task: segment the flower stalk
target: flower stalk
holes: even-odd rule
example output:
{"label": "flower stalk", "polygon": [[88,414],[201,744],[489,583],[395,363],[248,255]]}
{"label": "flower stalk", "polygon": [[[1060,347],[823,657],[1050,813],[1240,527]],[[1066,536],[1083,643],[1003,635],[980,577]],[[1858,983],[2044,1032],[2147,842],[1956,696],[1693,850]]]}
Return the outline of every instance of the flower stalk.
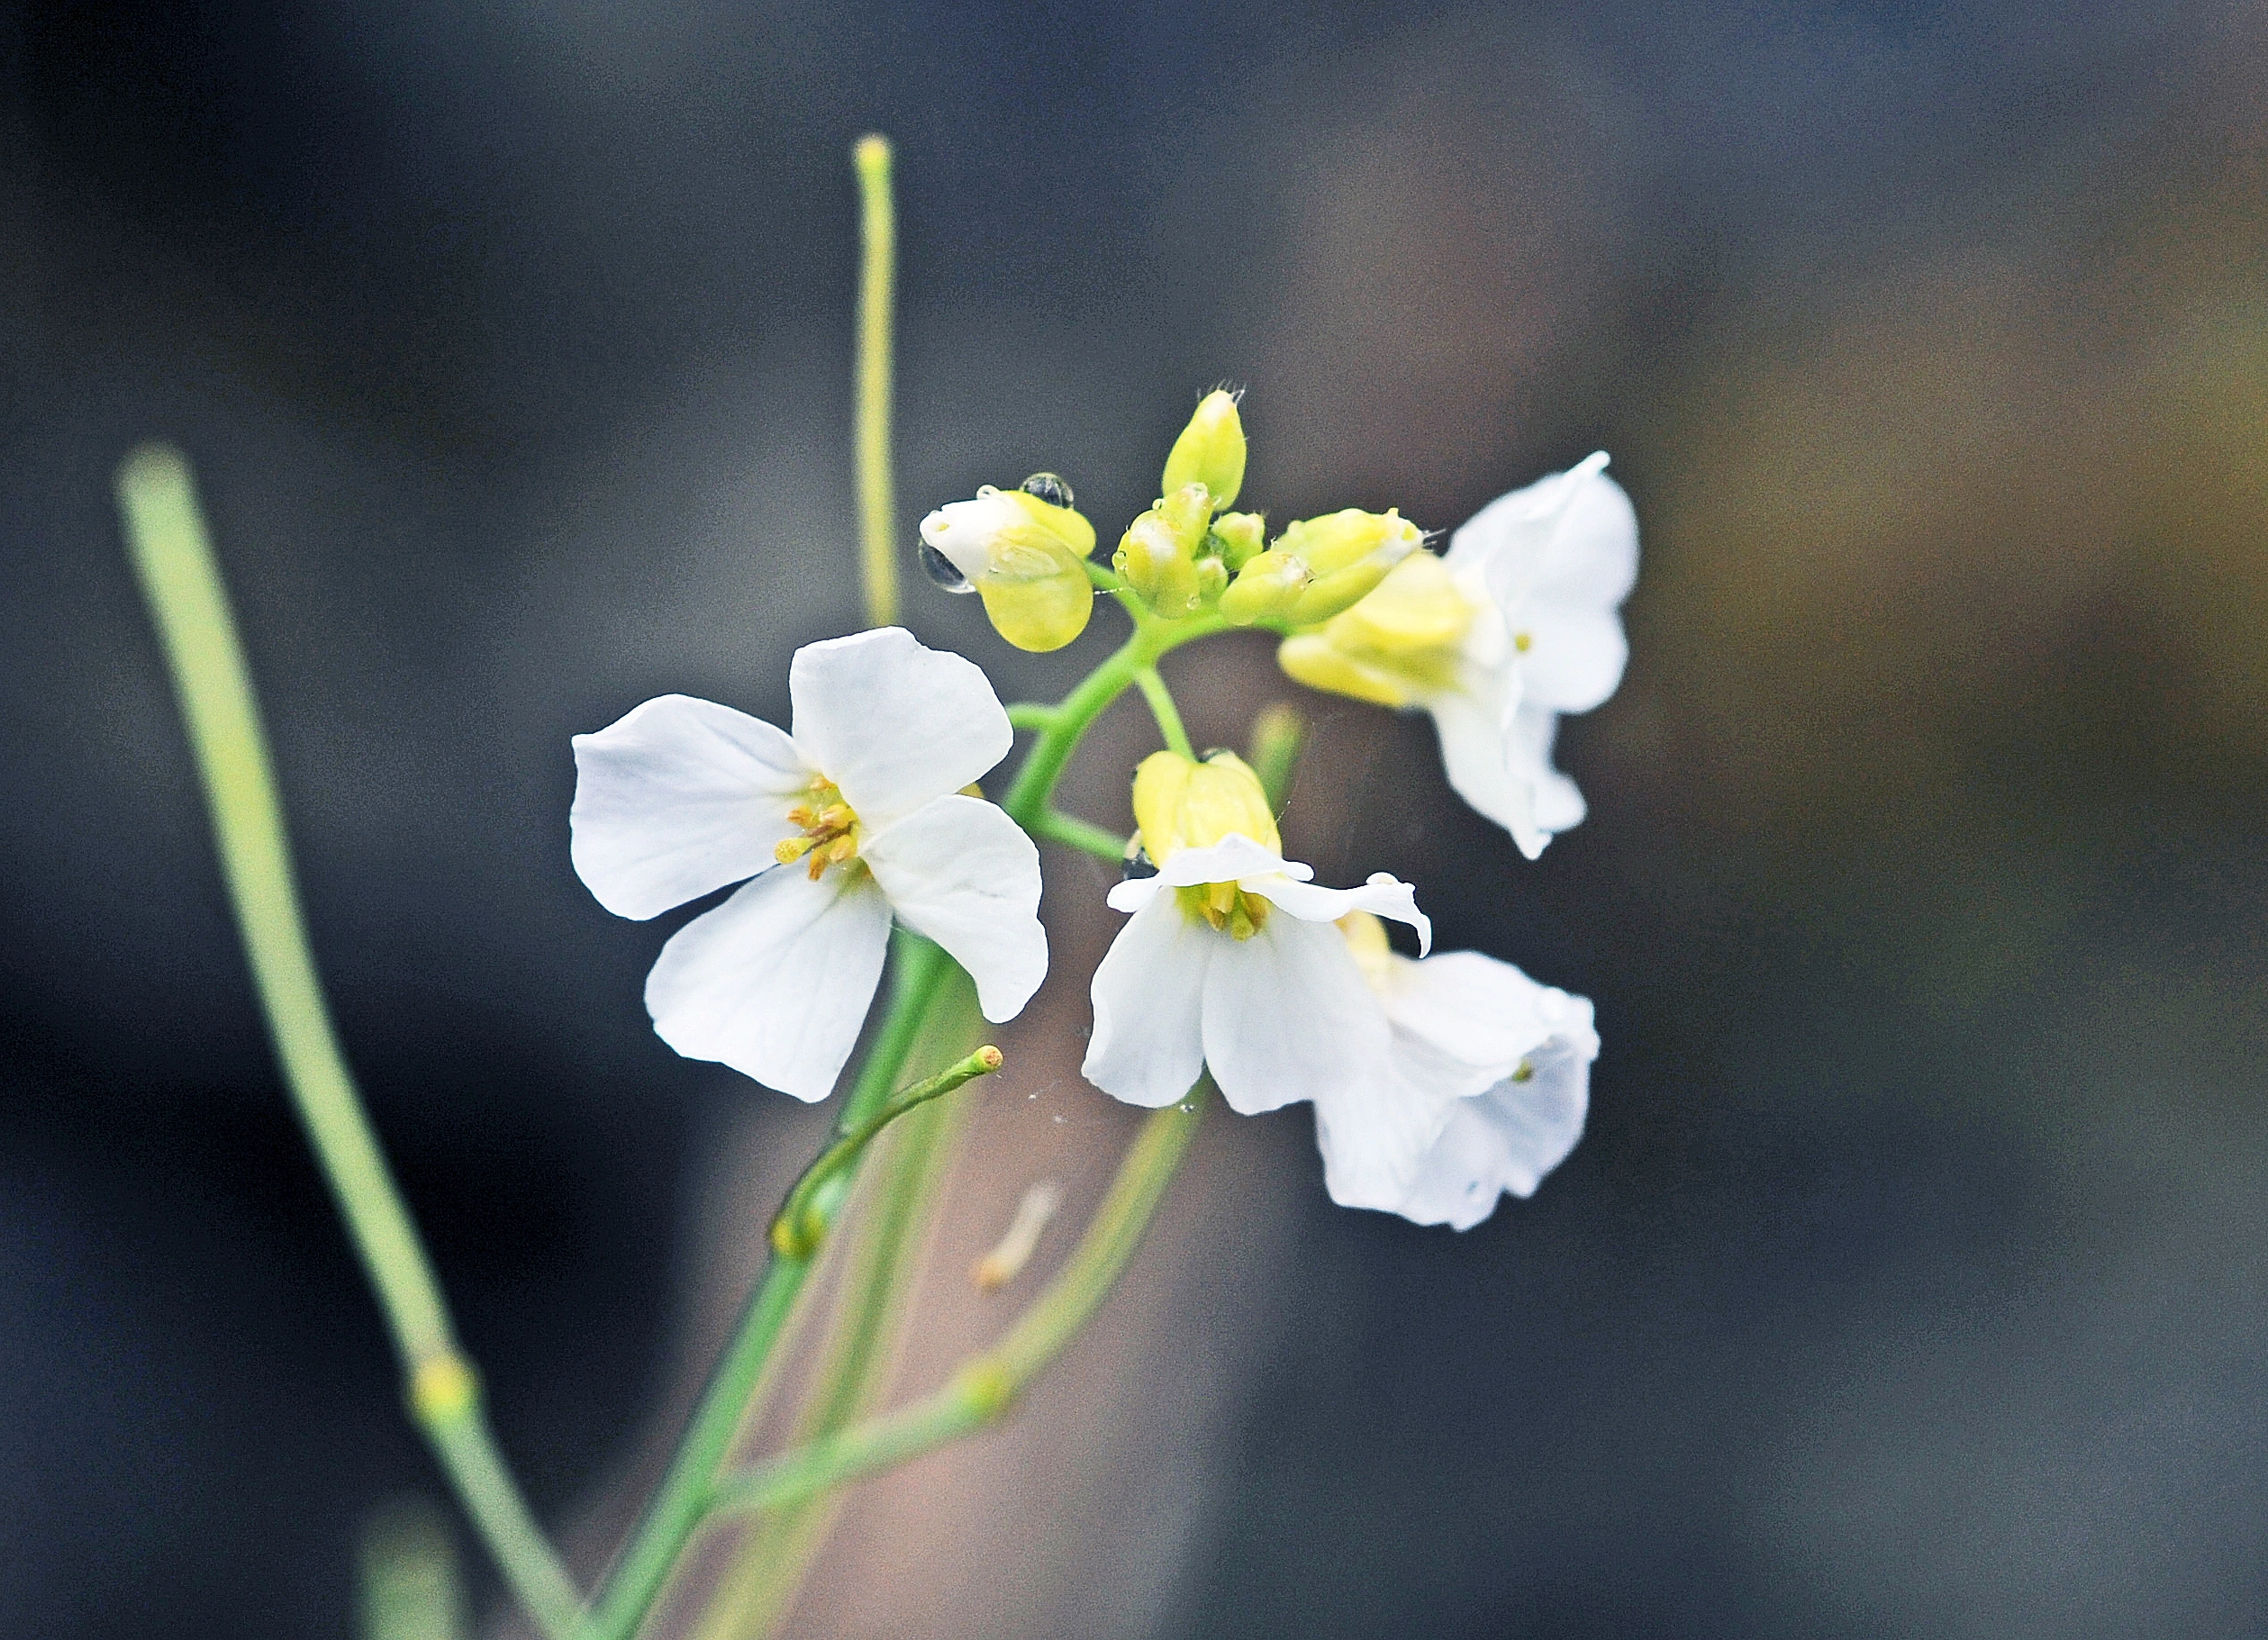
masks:
{"label": "flower stalk", "polygon": [[231,900],[269,1031],[293,1101],[387,1321],[404,1372],[410,1409],[514,1595],[551,1640],[570,1640],[582,1601],[511,1475],[486,1422],[476,1373],[460,1348],[430,1261],[381,1150],[336,1038],[308,940],[256,696],[186,460],[175,449],[151,445],[134,451],[119,470],[116,485],[131,558],[160,639],[198,768]]}

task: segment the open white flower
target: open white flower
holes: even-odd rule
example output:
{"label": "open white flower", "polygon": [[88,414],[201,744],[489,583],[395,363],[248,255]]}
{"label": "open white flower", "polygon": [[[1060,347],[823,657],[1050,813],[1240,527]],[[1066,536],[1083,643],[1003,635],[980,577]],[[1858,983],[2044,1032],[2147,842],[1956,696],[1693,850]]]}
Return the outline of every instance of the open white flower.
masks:
{"label": "open white flower", "polygon": [[1528,1197],[1580,1140],[1587,1113],[1589,1069],[1600,1048],[1589,1001],[1534,982],[1511,965],[1465,950],[1414,960],[1392,952],[1377,919],[1357,914],[1341,922],[1347,942],[1391,1024],[1390,1074],[1377,1082],[1316,1096],[1316,1121],[1328,1191],[1342,1205],[1393,1211],[1419,1223],[1468,1228],[1490,1216],[1502,1192]]}
{"label": "open white flower", "polygon": [[1009,752],[1013,732],[988,680],[966,658],[925,648],[903,629],[886,628],[802,648],[790,665],[793,734],[723,705],[676,694],[649,700],[603,731],[574,738],[578,782],[570,817],[573,865],[607,911],[640,920],[740,879],[750,879],[724,902],[684,927],[663,947],[644,996],[658,1035],[683,1056],[721,1062],[808,1102],[826,1097],[852,1049],[881,974],[892,916],[944,947],[974,978],[985,1018],[998,1022],[1017,1015],[1045,976],[1048,953],[1036,914],[1041,880],[1036,847],[1000,808],[962,792]]}
{"label": "open white flower", "polygon": [[1524,855],[1536,858],[1553,834],[1579,823],[1585,811],[1581,793],[1550,761],[1559,714],[1589,711],[1613,694],[1628,652],[1619,612],[1636,578],[1636,518],[1626,493],[1603,472],[1609,458],[1601,451],[1571,469],[1497,499],[1455,532],[1446,557],[1413,553],[1364,600],[1318,630],[1288,639],[1279,652],[1284,670],[1309,685],[1399,708],[1422,707],[1435,718],[1449,782],[1477,811],[1510,829]]}
{"label": "open white flower", "polygon": [[1093,977],[1093,1031],[1082,1072],[1095,1085],[1123,1101],[1156,1109],[1183,1099],[1208,1065],[1228,1104],[1247,1115],[1351,1091],[1385,1074],[1389,1024],[1334,921],[1358,910],[1409,922],[1429,942],[1430,931],[1408,884],[1380,873],[1356,889],[1316,886],[1310,866],[1284,859],[1275,827],[1256,777],[1238,759],[1218,752],[1202,764],[1159,752],[1137,774],[1135,809],[1143,844],[1158,867],[1154,874],[1120,883],[1107,896],[1113,909],[1132,913]]}

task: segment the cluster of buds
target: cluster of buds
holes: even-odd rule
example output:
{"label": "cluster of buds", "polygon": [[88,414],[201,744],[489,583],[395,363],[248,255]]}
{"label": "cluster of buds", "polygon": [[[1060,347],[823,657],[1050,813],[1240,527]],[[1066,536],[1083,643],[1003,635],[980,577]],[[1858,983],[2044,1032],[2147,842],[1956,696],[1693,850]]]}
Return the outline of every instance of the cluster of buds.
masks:
{"label": "cluster of buds", "polygon": [[[1393,509],[1382,514],[1351,509],[1293,523],[1271,543],[1262,513],[1230,511],[1243,486],[1248,450],[1235,394],[1217,388],[1203,397],[1165,461],[1159,497],[1127,528],[1111,559],[1117,584],[1158,619],[1178,622],[1210,610],[1227,624],[1288,630],[1318,625],[1354,606],[1421,545],[1421,532]],[[1087,559],[1095,538],[1091,523],[1072,509],[1068,485],[1043,473],[1014,493],[984,488],[975,500],[939,507],[921,524],[924,563],[942,584],[982,594],[994,626],[1018,648],[1044,651],[1069,643],[1084,628],[1093,593]]]}

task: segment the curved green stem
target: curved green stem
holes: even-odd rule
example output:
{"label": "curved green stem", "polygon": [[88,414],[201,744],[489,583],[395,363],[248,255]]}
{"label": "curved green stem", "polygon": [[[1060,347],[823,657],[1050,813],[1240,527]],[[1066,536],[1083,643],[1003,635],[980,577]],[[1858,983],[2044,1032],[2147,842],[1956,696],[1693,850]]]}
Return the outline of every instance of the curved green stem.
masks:
{"label": "curved green stem", "polygon": [[1055,1280],[993,1347],[965,1363],[946,1387],[912,1403],[772,1459],[719,1485],[711,1502],[714,1514],[728,1515],[782,1509],[853,1479],[894,1465],[1002,1418],[1031,1380],[1055,1360],[1092,1318],[1131,1257],[1186,1153],[1202,1107],[1195,1099],[1153,1112],[1145,1121],[1081,1242]]}
{"label": "curved green stem", "polygon": [[892,625],[897,619],[894,496],[891,452],[892,343],[895,240],[891,145],[882,135],[869,134],[857,141],[853,153],[860,188],[862,256],[856,377],[856,459],[864,592],[867,619],[875,627]]}
{"label": "curved green stem", "polygon": [[1169,748],[1185,758],[1194,759],[1195,755],[1179,714],[1176,703],[1155,666],[1145,666],[1136,672],[1134,680],[1148,704],[1161,734]]}
{"label": "curved green stem", "polygon": [[176,450],[150,445],[129,456],[115,482],[132,563],[160,637],[199,771],[232,906],[275,1047],[300,1118],[384,1311],[407,1379],[411,1409],[515,1597],[554,1640],[574,1633],[581,1600],[504,1464],[483,1412],[476,1374],[457,1345],[443,1297],[338,1046],[307,938],[279,801],[255,695],[186,462]]}
{"label": "curved green stem", "polygon": [[822,1244],[830,1225],[818,1197],[886,1126],[916,1108],[1001,1068],[1004,1059],[998,1048],[987,1044],[940,1073],[893,1096],[870,1116],[847,1130],[812,1163],[791,1190],[770,1228],[769,1241],[782,1256],[810,1259]]}

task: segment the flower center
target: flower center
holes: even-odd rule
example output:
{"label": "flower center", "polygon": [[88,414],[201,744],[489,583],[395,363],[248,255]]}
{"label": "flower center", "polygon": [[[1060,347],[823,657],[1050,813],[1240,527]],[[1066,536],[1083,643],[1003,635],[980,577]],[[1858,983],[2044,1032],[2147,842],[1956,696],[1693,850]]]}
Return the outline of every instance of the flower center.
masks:
{"label": "flower center", "polygon": [[857,858],[860,828],[857,814],[844,802],[839,787],[821,774],[812,776],[806,799],[788,810],[787,820],[803,829],[799,834],[783,839],[775,846],[776,858],[784,865],[805,859],[809,878],[816,882],[830,865],[844,865],[850,870],[858,869]]}
{"label": "flower center", "polygon": [[1248,939],[1265,927],[1272,904],[1263,896],[1244,892],[1233,881],[1178,887],[1175,892],[1183,911],[1193,918],[1202,917],[1214,929],[1226,931],[1238,940]]}

